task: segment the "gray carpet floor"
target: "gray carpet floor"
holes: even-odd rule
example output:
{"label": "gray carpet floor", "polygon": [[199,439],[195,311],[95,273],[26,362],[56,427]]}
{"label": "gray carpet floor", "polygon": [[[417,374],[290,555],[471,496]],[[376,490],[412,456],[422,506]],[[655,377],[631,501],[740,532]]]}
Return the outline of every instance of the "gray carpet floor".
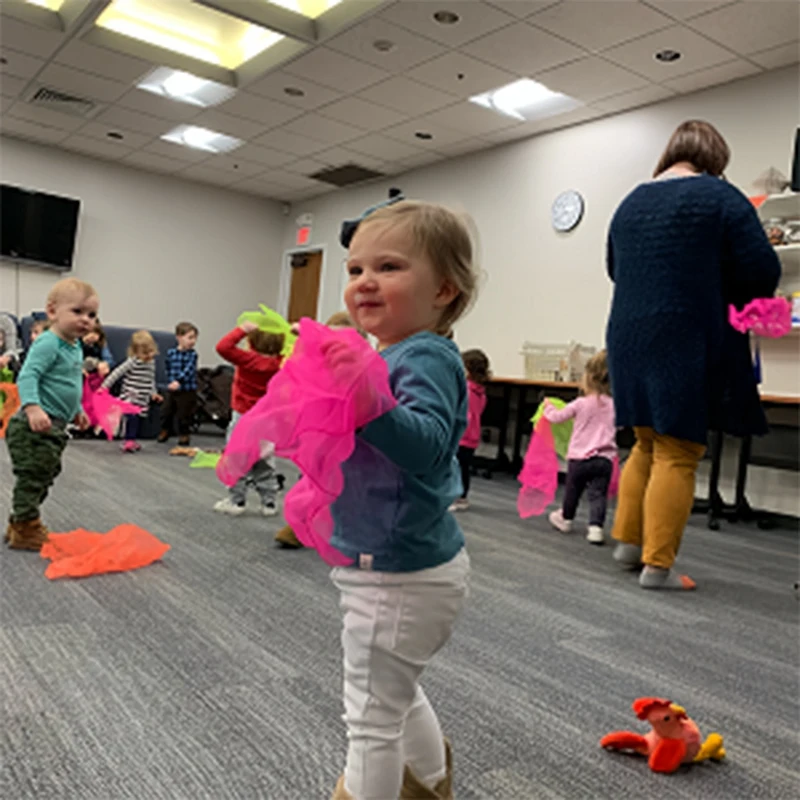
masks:
{"label": "gray carpet floor", "polygon": [[[46,505],[45,521],[57,532],[82,527],[103,531],[127,521],[150,530],[173,548],[161,562],[137,572],[50,582],[43,575],[46,564],[38,555],[2,550],[0,624],[0,796],[5,798],[134,799],[265,798],[277,800],[327,800],[344,761],[345,738],[341,714],[338,598],[316,553],[277,550],[271,538],[283,520],[215,515],[210,506],[223,494],[212,470],[195,470],[152,442],[139,455],[123,456],[114,444],[77,441],[67,447],[64,472]],[[456,797],[460,800],[588,798],[796,798],[800,777],[798,741],[798,603],[792,585],[798,578],[798,531],[733,526],[712,534],[697,516],[686,533],[680,563],[700,584],[697,593],[648,593],[639,589],[634,576],[616,571],[608,548],[592,548],[577,534],[566,536],[550,531],[543,519],[521,522],[514,511],[515,484],[509,477],[474,481],[473,509],[461,516],[473,565],[471,598],[451,642],[427,671],[423,682],[454,745]],[[724,735],[729,759],[658,777],[640,759],[606,753],[597,746],[600,736],[613,729],[645,730],[629,707],[641,695],[665,696],[684,705],[704,733],[715,729]],[[0,449],[0,511],[6,515],[12,480],[5,446]],[[200,440],[219,446],[219,437]]]}

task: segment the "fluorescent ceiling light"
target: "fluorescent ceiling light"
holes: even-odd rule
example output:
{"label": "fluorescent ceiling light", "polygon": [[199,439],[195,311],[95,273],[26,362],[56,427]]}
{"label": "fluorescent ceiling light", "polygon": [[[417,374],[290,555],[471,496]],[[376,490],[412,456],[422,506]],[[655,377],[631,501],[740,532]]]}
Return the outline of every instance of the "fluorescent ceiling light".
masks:
{"label": "fluorescent ceiling light", "polygon": [[523,121],[531,121],[545,118],[564,113],[584,104],[579,101],[566,95],[552,91],[542,84],[526,78],[485,93],[471,97],[470,101],[501,114]]}
{"label": "fluorescent ceiling light", "polygon": [[96,21],[97,26],[141,41],[228,69],[235,69],[284,38],[281,34],[200,5],[189,0],[114,0]]}
{"label": "fluorescent ceiling light", "polygon": [[343,0],[265,0],[268,4],[277,5],[302,15],[310,19],[316,19],[328,10],[339,4]]}
{"label": "fluorescent ceiling light", "polygon": [[58,12],[63,4],[65,0],[27,0],[28,3],[54,12]]}
{"label": "fluorescent ceiling light", "polygon": [[180,125],[161,136],[163,140],[212,153],[222,153],[229,152],[244,144],[243,140],[229,136],[201,127],[189,125]]}
{"label": "fluorescent ceiling light", "polygon": [[165,67],[158,67],[142,79],[137,88],[180,102],[203,107],[213,106],[225,101],[235,94],[235,88],[199,77],[189,73]]}

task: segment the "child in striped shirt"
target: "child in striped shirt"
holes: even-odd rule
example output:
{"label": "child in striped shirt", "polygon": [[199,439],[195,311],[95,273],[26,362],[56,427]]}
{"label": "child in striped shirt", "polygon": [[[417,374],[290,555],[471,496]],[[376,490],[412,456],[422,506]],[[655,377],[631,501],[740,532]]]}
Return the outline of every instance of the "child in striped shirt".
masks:
{"label": "child in striped shirt", "polygon": [[108,389],[122,379],[122,390],[119,399],[140,407],[138,414],[125,414],[125,425],[123,451],[130,453],[139,451],[141,447],[137,441],[141,417],[146,415],[151,401],[160,402],[164,399],[157,393],[155,378],[155,358],[158,353],[158,348],[151,334],[145,330],[139,330],[132,335],[128,351],[128,358],[108,375],[101,385],[101,389]]}

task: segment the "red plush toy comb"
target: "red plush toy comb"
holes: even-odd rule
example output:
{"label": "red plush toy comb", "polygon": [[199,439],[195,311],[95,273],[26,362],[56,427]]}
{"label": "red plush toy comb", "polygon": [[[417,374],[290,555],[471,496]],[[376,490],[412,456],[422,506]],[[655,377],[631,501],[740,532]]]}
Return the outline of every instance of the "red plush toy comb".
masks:
{"label": "red plush toy comb", "polygon": [[670,708],[671,701],[663,698],[647,697],[643,698],[637,698],[632,705],[634,712],[639,720],[645,720],[651,711],[655,708]]}

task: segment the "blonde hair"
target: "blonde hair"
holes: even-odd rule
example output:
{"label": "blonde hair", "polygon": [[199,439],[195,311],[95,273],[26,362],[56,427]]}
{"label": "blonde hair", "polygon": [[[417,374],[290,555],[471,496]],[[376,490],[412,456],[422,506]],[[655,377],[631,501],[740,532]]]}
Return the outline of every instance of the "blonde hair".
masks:
{"label": "blonde hair", "polygon": [[367,335],[365,331],[358,327],[351,318],[348,312],[344,311],[338,311],[329,317],[325,324],[327,327],[336,328],[351,328],[356,330],[362,337],[366,338]]}
{"label": "blonde hair", "polygon": [[656,177],[677,163],[684,161],[692,164],[697,171],[717,177],[722,176],[730,158],[730,150],[724,138],[714,126],[702,120],[689,120],[680,124],[673,133],[655,169],[653,177]]}
{"label": "blonde hair", "polygon": [[148,355],[156,356],[159,352],[157,345],[150,332],[143,330],[139,330],[132,335],[127,352],[128,357],[140,357],[141,355],[150,356]]}
{"label": "blonde hair", "polygon": [[467,219],[440,205],[417,201],[401,201],[378,209],[367,216],[360,224],[356,236],[366,226],[377,223],[408,226],[415,245],[431,262],[439,278],[451,284],[457,291],[457,295],[442,312],[435,329],[436,333],[446,336],[457,320],[463,316],[475,300],[478,282],[476,270],[473,263],[473,243],[468,226]]}
{"label": "blonde hair", "polygon": [[53,285],[48,293],[47,300],[47,305],[54,305],[64,301],[66,297],[79,295],[82,301],[92,297],[97,296],[97,293],[92,285],[87,282],[74,278],[64,278]]}
{"label": "blonde hair", "polygon": [[607,350],[601,350],[589,359],[586,365],[584,373],[584,385],[587,392],[603,395],[611,396],[611,391],[610,378],[607,359]]}

